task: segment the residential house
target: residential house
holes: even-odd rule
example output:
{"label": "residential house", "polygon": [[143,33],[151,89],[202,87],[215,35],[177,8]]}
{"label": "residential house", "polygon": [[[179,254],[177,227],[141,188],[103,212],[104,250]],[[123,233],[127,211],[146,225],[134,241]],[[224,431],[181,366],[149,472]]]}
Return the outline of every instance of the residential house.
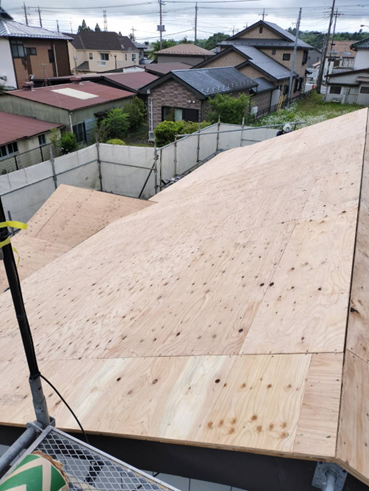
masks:
{"label": "residential house", "polygon": [[[57,136],[60,135],[60,131],[63,126],[62,124],[41,121],[34,118],[17,115],[4,112],[0,112],[0,174],[5,170],[22,167],[39,163],[49,158],[49,150],[50,138],[52,134],[51,130],[56,129]],[[13,165],[9,166],[10,159]]]}
{"label": "residential house", "polygon": [[[273,23],[261,20],[219,44],[222,50],[211,59],[201,63],[196,68],[220,66],[234,66],[251,78],[264,77],[278,88],[274,95],[273,105],[277,104],[282,99],[287,97],[292,64],[293,53],[296,37]],[[293,76],[294,80],[291,96],[296,98],[304,89],[309,49],[313,47],[298,39],[296,57]]]}
{"label": "residential house", "polygon": [[191,65],[187,63],[179,62],[170,62],[165,63],[153,63],[145,66],[145,68],[146,72],[151,73],[155,75],[160,76],[164,75],[174,70],[178,70],[189,69],[191,68]]}
{"label": "residential house", "polygon": [[199,122],[205,120],[210,108],[208,100],[217,94],[229,94],[237,98],[240,94],[253,95],[253,104],[261,109],[270,108],[272,93],[276,87],[264,79],[258,81],[251,79],[233,67],[222,67],[220,68],[192,69],[173,71],[142,88],[139,92],[148,96],[148,114],[149,132],[153,130],[159,123],[166,119],[182,120]]}
{"label": "residential house", "polygon": [[182,43],[169,48],[163,49],[154,53],[157,57],[157,63],[168,63],[179,62],[188,64],[192,66],[196,65],[214,56],[214,53],[205,49],[190,43]]}
{"label": "residential house", "polygon": [[134,44],[139,51],[139,62],[141,63],[144,61],[143,60],[147,59],[148,54],[153,50],[152,45],[147,41],[143,43],[140,43],[133,41]]}
{"label": "residential house", "polygon": [[112,70],[139,64],[139,50],[131,40],[126,36],[121,36],[114,32],[97,31],[83,31],[77,34],[72,35],[73,39],[69,44],[69,53],[71,65],[71,70],[76,74],[81,72],[84,73],[90,72],[95,73]]}
{"label": "residential house", "polygon": [[369,67],[369,38],[366,38],[366,39],[356,42],[351,45],[351,49],[356,53],[354,64],[354,70],[357,70]]}
{"label": "residential house", "polygon": [[68,37],[60,33],[56,33],[40,27],[29,26],[16,22],[4,9],[0,7],[0,81],[1,85],[8,89],[13,89],[20,88],[24,82],[28,82],[31,76],[46,79],[50,77],[70,74],[69,58],[68,53]]}
{"label": "residential house", "polygon": [[76,77],[75,82],[56,86],[48,86],[37,88],[28,87],[23,90],[19,90],[6,93],[0,96],[0,110],[15,114],[32,117],[45,121],[62,124],[75,133],[78,142],[89,141],[93,136],[93,131],[99,118],[103,117],[110,109],[119,107],[125,102],[129,101],[134,96],[132,92],[105,86],[88,81],[82,81]]}
{"label": "residential house", "polygon": [[369,68],[358,69],[339,73],[335,73],[327,75],[327,91],[325,99],[328,102],[336,101],[337,102],[369,106]]}
{"label": "residential house", "polygon": [[320,62],[322,57],[322,51],[320,50],[314,49],[310,49],[308,53],[307,67],[310,69],[314,68],[314,66],[315,64]]}

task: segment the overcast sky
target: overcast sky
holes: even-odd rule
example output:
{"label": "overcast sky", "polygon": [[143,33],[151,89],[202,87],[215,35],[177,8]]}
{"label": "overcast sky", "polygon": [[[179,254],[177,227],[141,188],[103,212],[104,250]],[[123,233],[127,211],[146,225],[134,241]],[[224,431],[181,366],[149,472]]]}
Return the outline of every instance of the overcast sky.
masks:
{"label": "overcast sky", "polygon": [[[30,25],[39,25],[38,4],[40,7],[43,26],[56,31],[57,19],[62,32],[75,32],[84,18],[92,29],[97,22],[103,30],[103,9],[107,12],[108,31],[121,31],[123,35],[128,35],[134,27],[135,38],[140,41],[158,39],[157,26],[159,22],[159,7],[158,0],[63,0],[26,0],[27,12]],[[198,38],[206,38],[216,32],[231,34],[259,20],[264,8],[267,15],[266,20],[277,23],[284,28],[293,27],[297,19],[299,7],[303,7],[301,30],[318,30],[323,31],[327,30],[329,10],[333,0],[198,0]],[[166,29],[164,37],[178,40],[186,36],[192,40],[194,35],[195,2],[190,0],[165,0],[163,22]],[[337,31],[359,31],[361,23],[369,25],[369,0],[337,0],[336,5],[340,14],[337,23]],[[21,0],[0,0],[3,7],[19,22],[24,22],[24,13],[21,7]],[[369,32],[369,27],[364,29]]]}

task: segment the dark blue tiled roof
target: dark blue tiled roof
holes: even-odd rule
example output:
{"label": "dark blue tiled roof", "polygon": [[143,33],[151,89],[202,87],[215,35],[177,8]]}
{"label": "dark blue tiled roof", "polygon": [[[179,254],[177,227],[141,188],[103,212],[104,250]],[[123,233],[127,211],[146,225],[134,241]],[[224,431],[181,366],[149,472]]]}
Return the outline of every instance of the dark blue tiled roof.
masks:
{"label": "dark blue tiled roof", "polygon": [[224,93],[256,87],[257,85],[254,81],[233,67],[222,67],[220,68],[206,68],[198,69],[178,70],[172,71],[173,74],[187,84],[205,96],[210,96],[219,93]]}
{"label": "dark blue tiled roof", "polygon": [[369,49],[369,37],[367,38],[352,44],[351,47],[353,49]]}

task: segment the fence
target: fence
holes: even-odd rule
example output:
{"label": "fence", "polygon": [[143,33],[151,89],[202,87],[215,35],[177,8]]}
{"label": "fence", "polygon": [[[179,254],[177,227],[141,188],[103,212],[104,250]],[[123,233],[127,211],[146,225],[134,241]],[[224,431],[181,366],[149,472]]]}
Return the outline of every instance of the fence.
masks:
{"label": "fence", "polygon": [[22,153],[16,154],[10,157],[6,158],[0,160],[0,174],[4,174],[28,167],[34,165],[41,163],[50,159],[50,149],[53,144],[48,144],[30,150]]}
{"label": "fence", "polygon": [[176,142],[161,148],[124,146],[103,144],[95,144],[73,153],[62,156],[4,175],[0,177],[0,192],[6,212],[14,219],[27,222],[60,184],[66,184],[93,189],[130,197],[147,199],[153,196],[176,176],[188,173],[221,151],[266,140],[275,137],[276,128],[247,127],[217,123],[193,134],[185,136]]}
{"label": "fence", "polygon": [[279,104],[274,105],[262,111],[258,111],[257,118],[264,116],[277,111],[281,109],[287,108],[286,107],[289,102],[290,105],[300,100],[302,100],[308,98],[313,91],[309,91],[307,92],[303,92],[297,96],[288,100],[287,98],[283,101],[281,105]]}

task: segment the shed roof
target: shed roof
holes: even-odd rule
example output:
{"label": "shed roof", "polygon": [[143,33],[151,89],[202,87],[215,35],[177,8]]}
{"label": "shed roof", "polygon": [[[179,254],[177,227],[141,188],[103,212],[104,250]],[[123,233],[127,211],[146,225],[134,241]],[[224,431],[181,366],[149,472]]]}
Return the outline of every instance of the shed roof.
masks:
{"label": "shed roof", "polygon": [[97,31],[81,31],[81,32],[73,36],[72,44],[75,49],[80,50],[114,50],[118,51],[125,50],[131,50],[138,51],[134,43],[126,36],[120,36],[115,32]]}
{"label": "shed roof", "polygon": [[177,55],[198,56],[213,56],[214,53],[191,43],[183,43],[171,47],[160,50],[155,53],[157,55]]}
{"label": "shed roof", "polygon": [[158,78],[156,75],[143,71],[141,72],[117,73],[108,74],[104,74],[103,77],[130,90],[137,90]]}
{"label": "shed roof", "polygon": [[276,90],[277,87],[273,84],[264,78],[263,77],[259,77],[252,80],[256,83],[257,83],[257,86],[252,89],[256,93],[264,92],[274,90]]}
{"label": "shed roof", "polygon": [[49,86],[37,88],[30,90],[19,90],[8,92],[7,95],[14,97],[19,97],[25,99],[71,111],[91,106],[99,105],[110,101],[122,99],[133,96],[132,92],[105,86],[88,81],[84,81],[78,84],[72,83],[63,84],[56,86]]}
{"label": "shed roof", "polygon": [[[267,141],[222,153],[174,185],[155,196],[156,205],[116,221],[30,277],[23,283],[23,293],[44,375],[66,396],[87,432],[169,443],[236,450],[269,456],[334,461],[364,481],[369,483],[369,388],[368,349],[369,278],[367,207],[369,192],[367,142],[367,108]],[[33,417],[26,362],[9,291],[1,296],[0,353],[0,424],[23,425]],[[49,408],[62,430],[77,429],[77,423],[58,398],[46,391]]]}
{"label": "shed roof", "polygon": [[0,111],[0,145],[1,145],[23,139],[33,137],[46,132],[54,128],[60,127],[64,125],[38,120],[30,117],[21,116]]}

